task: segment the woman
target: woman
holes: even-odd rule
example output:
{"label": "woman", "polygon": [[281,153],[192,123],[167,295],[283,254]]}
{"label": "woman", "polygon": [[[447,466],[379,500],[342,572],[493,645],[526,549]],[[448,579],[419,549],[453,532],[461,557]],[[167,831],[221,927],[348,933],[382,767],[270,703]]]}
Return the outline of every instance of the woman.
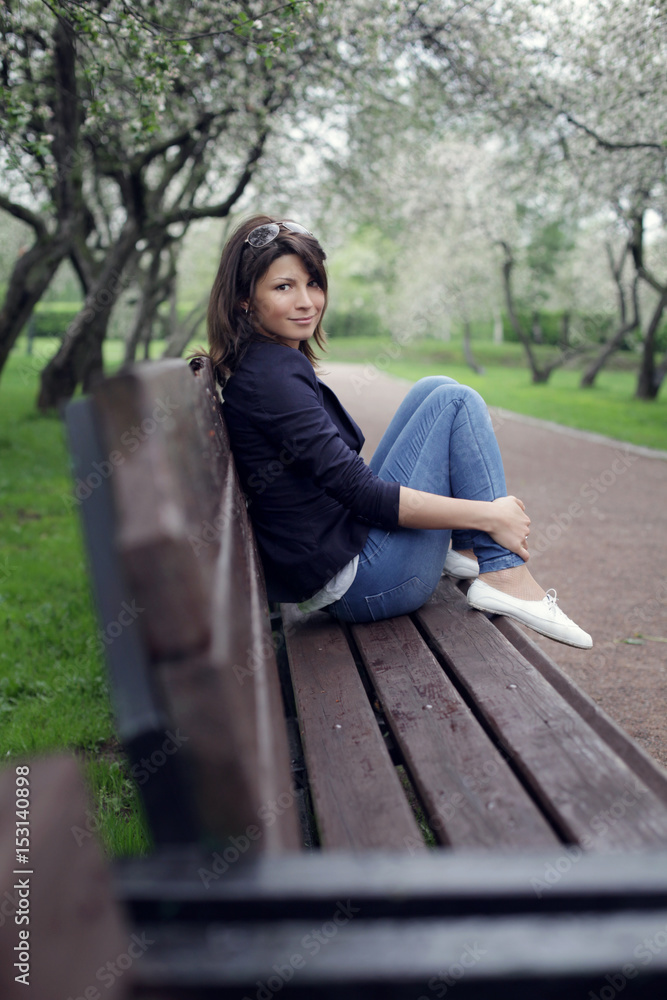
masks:
{"label": "woman", "polygon": [[408,613],[422,605],[433,592],[443,571],[474,578],[467,597],[473,608],[505,614],[557,640],[588,649],[592,639],[557,607],[554,592],[544,593],[527,569],[529,520],[521,500],[506,494],[502,462],[485,403],[476,392],[442,375],[418,381],[398,409],[369,465],[359,457],[364,435],[330,389],[315,377],[315,347],[324,348],[322,320],[327,300],[326,256],[314,236],[298,223],[259,215],[244,222],[226,243],[211,295],[208,317],[209,353],[223,387],[225,419],[263,562],[269,600],[299,603],[304,610],[322,608],[340,620],[362,622]]}

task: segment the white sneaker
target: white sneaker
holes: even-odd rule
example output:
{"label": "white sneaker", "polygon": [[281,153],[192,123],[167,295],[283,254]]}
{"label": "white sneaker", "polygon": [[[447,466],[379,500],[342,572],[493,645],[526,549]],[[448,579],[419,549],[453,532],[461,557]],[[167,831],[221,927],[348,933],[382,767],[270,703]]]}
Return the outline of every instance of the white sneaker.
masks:
{"label": "white sneaker", "polygon": [[448,552],[443,569],[443,573],[457,579],[475,579],[479,574],[479,566],[477,561],[461,554],[451,548]]}
{"label": "white sneaker", "polygon": [[556,590],[549,590],[543,599],[534,601],[523,600],[509,595],[480,580],[474,580],[467,592],[468,604],[474,608],[492,613],[505,615],[552,639],[580,648],[591,648],[593,644],[591,636],[569,619],[557,605]]}

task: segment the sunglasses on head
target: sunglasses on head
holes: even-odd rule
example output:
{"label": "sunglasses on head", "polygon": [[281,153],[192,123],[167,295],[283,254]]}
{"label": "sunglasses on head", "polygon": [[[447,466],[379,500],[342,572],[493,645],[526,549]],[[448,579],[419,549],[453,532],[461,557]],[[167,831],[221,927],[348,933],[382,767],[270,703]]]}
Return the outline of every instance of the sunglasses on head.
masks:
{"label": "sunglasses on head", "polygon": [[279,234],[281,227],[293,232],[312,236],[314,235],[302,226],[292,221],[284,221],[279,223],[269,223],[258,226],[251,230],[244,242],[249,244],[255,248],[263,248],[271,242],[275,240]]}

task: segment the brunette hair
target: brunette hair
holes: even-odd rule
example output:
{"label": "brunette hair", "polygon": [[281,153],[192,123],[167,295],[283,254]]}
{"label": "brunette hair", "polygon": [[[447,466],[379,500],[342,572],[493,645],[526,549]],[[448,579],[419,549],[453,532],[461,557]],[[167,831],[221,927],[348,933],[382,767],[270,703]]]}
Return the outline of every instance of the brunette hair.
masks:
{"label": "brunette hair", "polygon": [[[315,237],[281,228],[278,236],[263,247],[257,249],[245,241],[249,233],[258,226],[281,221],[265,215],[256,215],[241,223],[224,246],[218,270],[210,296],[207,319],[209,349],[208,354],[218,375],[223,383],[234,371],[251,342],[267,338],[254,324],[251,307],[257,283],[276,259],[284,255],[295,254],[300,258],[306,270],[324,292],[326,309],[327,279],[324,263],[326,256]],[[309,341],[305,340],[299,344],[299,349],[314,366],[317,356]],[[312,337],[319,348],[324,350],[325,340],[321,316]],[[244,309],[242,302],[248,302],[248,310]]]}

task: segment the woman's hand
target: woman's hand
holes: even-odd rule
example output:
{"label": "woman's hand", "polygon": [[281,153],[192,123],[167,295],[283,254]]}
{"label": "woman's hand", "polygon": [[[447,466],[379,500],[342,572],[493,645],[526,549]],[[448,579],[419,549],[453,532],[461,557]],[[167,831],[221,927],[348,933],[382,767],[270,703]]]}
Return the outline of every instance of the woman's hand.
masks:
{"label": "woman's hand", "polygon": [[416,490],[400,485],[399,523],[400,527],[435,529],[462,529],[470,531],[484,531],[505,548],[517,554],[525,561],[529,559],[526,537],[529,533],[530,519],[526,513],[523,502],[514,496],[501,497],[493,501],[479,501],[447,497]]}
{"label": "woman's hand", "polygon": [[521,500],[513,496],[496,498],[491,504],[491,514],[493,522],[493,526],[488,532],[497,543],[517,554],[526,562],[529,558],[527,543],[527,537],[530,531],[530,519],[525,512],[525,506]]}

